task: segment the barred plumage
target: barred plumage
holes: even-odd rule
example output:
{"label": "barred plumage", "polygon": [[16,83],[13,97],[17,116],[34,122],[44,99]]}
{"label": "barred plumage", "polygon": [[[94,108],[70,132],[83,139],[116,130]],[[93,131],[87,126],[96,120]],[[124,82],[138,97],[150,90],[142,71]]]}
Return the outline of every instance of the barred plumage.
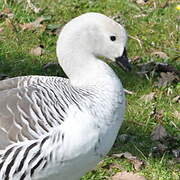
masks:
{"label": "barred plumage", "polygon": [[[109,66],[97,59],[97,55],[103,56],[115,60],[114,54],[124,58],[123,53],[126,40],[126,33],[122,26],[105,16],[97,13],[88,13],[74,19],[64,27],[59,37],[57,44],[57,53],[59,61],[69,78],[69,79],[57,77],[33,76],[18,77],[5,80],[0,82],[0,180],[29,180],[33,179],[70,180],[78,180],[86,172],[95,166],[98,162],[111,148],[118,132],[120,126],[123,120],[124,109],[125,105],[123,88],[118,78]],[[109,33],[117,35],[117,43],[113,45],[109,38]],[[79,35],[83,32],[82,36]],[[100,41],[97,41],[99,37]]]}

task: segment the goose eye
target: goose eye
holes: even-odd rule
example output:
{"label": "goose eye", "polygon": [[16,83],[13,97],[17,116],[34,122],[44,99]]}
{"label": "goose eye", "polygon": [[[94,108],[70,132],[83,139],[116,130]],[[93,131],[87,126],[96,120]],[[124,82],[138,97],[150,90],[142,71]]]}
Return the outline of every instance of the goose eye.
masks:
{"label": "goose eye", "polygon": [[111,41],[115,41],[116,40],[116,36],[110,36]]}

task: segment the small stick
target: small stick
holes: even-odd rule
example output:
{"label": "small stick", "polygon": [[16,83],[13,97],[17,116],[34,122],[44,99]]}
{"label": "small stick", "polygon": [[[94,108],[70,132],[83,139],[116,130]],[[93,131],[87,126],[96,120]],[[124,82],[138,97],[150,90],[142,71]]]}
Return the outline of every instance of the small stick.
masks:
{"label": "small stick", "polygon": [[130,35],[128,35],[130,38],[135,40],[138,41],[140,47],[142,48],[142,44],[140,40],[136,37],[134,37]]}
{"label": "small stick", "polygon": [[135,92],[127,90],[128,89],[124,89],[125,94],[131,94],[129,95],[135,94]]}

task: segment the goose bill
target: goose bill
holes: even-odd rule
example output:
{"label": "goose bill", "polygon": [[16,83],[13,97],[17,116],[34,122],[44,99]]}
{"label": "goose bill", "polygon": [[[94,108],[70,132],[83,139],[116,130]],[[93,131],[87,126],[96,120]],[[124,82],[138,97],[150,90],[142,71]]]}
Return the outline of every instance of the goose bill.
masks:
{"label": "goose bill", "polygon": [[117,64],[125,71],[130,71],[131,70],[131,66],[129,62],[129,58],[128,60],[126,49],[124,49],[123,55],[119,57],[115,58],[116,62],[116,64]]}

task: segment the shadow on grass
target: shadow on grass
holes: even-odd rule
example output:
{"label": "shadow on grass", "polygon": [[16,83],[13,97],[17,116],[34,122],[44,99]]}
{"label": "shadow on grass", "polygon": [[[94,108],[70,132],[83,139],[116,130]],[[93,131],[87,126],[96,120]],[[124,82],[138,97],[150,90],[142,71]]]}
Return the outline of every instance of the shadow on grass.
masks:
{"label": "shadow on grass", "polygon": [[9,77],[21,76],[32,75],[38,75],[53,76],[57,76],[66,77],[65,73],[64,72],[60,66],[54,66],[51,68],[46,69],[42,67],[48,62],[46,60],[40,57],[36,57],[28,56],[27,54],[11,55],[7,55],[7,56],[0,54],[0,74],[5,74]]}

